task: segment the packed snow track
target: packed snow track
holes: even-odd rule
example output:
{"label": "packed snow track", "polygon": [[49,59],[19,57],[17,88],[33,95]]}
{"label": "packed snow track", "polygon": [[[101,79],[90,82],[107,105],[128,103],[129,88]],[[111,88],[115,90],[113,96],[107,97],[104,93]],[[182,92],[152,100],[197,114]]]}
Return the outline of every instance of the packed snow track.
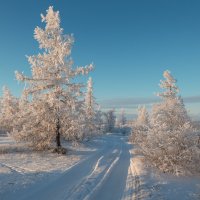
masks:
{"label": "packed snow track", "polygon": [[[71,167],[66,169],[62,174],[52,178],[48,179],[48,181],[37,181],[33,184],[24,188],[2,195],[1,199],[9,200],[16,199],[16,195],[18,200],[42,200],[46,199],[51,200],[94,200],[102,200],[112,199],[116,200],[121,199],[136,199],[133,194],[131,198],[126,198],[125,192],[127,189],[127,179],[130,166],[130,155],[129,150],[130,146],[127,142],[127,137],[119,135],[108,135],[100,138],[101,144],[98,148],[83,159],[82,159]],[[129,184],[131,187],[135,185],[135,183]],[[132,179],[134,182],[134,177]]]}

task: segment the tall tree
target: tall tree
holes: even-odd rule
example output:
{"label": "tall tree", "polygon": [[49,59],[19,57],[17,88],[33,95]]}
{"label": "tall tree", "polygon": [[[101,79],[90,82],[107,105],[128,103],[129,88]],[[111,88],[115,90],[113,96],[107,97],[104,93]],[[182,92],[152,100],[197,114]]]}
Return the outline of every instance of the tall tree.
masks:
{"label": "tall tree", "polygon": [[88,118],[93,118],[95,111],[95,107],[94,109],[95,103],[93,93],[93,82],[91,77],[90,77],[87,83],[87,91],[86,95],[85,100],[86,111]]}
{"label": "tall tree", "polygon": [[180,126],[184,125],[186,122],[190,121],[186,110],[182,99],[178,94],[179,90],[177,86],[176,87],[176,82],[177,82],[171,74],[170,71],[166,70],[165,72],[164,70],[163,76],[165,79],[160,81],[160,87],[164,90],[162,93],[158,93],[158,97],[159,95],[162,99],[162,102],[154,105],[153,107],[152,118],[152,123],[157,124],[164,125],[166,129],[168,129],[172,130],[176,129]]}
{"label": "tall tree", "polygon": [[163,73],[164,78],[161,82],[160,86],[164,91],[158,94],[161,97],[162,101],[158,103],[153,106],[152,114],[149,127],[147,131],[147,135],[146,139],[140,142],[142,148],[144,153],[153,163],[157,167],[166,172],[170,172],[174,173],[178,175],[182,173],[188,173],[188,171],[198,171],[199,169],[195,163],[199,161],[198,150],[195,146],[196,142],[196,137],[193,129],[190,122],[190,119],[185,108],[182,98],[178,94],[178,88],[176,85],[176,81],[168,70]]}
{"label": "tall tree", "polygon": [[126,124],[127,120],[126,118],[124,109],[122,109],[120,115],[119,120],[118,124],[119,122],[120,127],[122,127]]}
{"label": "tall tree", "polygon": [[93,94],[93,82],[91,77],[90,77],[87,83],[87,91],[85,97],[85,107],[86,117],[87,125],[87,129],[89,133],[90,136],[94,130],[95,132],[95,113],[96,115],[95,106],[95,100]]}
{"label": "tall tree", "polygon": [[26,87],[25,92],[29,97],[29,109],[32,110],[30,117],[31,122],[23,126],[22,130],[18,131],[22,139],[28,140],[33,146],[39,149],[42,149],[48,146],[55,141],[58,148],[61,147],[61,136],[69,138],[79,138],[78,134],[81,129],[83,116],[82,115],[83,106],[81,101],[83,84],[78,83],[73,81],[77,76],[86,74],[93,69],[92,65],[81,67],[73,68],[73,62],[70,56],[71,54],[71,50],[74,40],[72,36],[63,34],[63,30],[60,26],[60,19],[59,12],[54,12],[53,7],[49,7],[46,16],[41,15],[42,21],[46,23],[46,25],[44,29],[36,27],[34,33],[34,38],[38,41],[41,51],[38,55],[30,56],[29,55],[28,60],[31,66],[32,77],[28,77],[21,73],[16,72],[16,78],[20,81],[26,82],[27,87]]}

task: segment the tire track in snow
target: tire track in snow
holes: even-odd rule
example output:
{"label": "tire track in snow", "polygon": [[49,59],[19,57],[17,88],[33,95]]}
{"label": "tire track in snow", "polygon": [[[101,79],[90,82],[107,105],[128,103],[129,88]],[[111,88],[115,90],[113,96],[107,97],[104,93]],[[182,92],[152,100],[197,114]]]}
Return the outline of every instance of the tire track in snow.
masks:
{"label": "tire track in snow", "polygon": [[94,165],[94,167],[92,171],[79,182],[79,184],[75,185],[69,192],[68,190],[68,195],[64,198],[67,199],[74,199],[72,200],[79,199],[89,199],[90,195],[101,185],[106,178],[113,167],[118,160],[120,153],[122,152],[116,149],[111,149],[107,154],[100,156],[100,157]]}
{"label": "tire track in snow", "polygon": [[68,195],[64,198],[66,199],[71,198],[69,197],[73,196],[73,194],[79,192],[80,189],[78,188],[80,188],[84,185],[87,180],[90,180],[92,175],[94,174],[98,167],[99,163],[103,157],[102,155],[97,161],[95,166],[91,173],[91,174],[88,175],[82,179],[79,183],[80,184],[78,184],[71,188],[68,192]]}
{"label": "tire track in snow", "polygon": [[[120,154],[119,157],[118,155],[112,163],[111,163],[110,167],[109,167],[104,175],[100,181],[96,186],[84,199],[85,200],[89,200],[93,193],[98,190],[109,175],[111,171],[116,164],[119,160]],[[121,155],[121,150],[120,153]]]}
{"label": "tire track in snow", "polygon": [[106,200],[111,199],[118,200],[122,199],[123,193],[124,195],[124,190],[126,185],[126,181],[130,159],[129,147],[126,142],[128,138],[124,137],[119,137],[118,135],[118,140],[120,144],[120,149],[121,149],[119,157],[118,156],[117,161],[110,171],[108,176],[107,176],[105,181],[92,193],[87,200]]}

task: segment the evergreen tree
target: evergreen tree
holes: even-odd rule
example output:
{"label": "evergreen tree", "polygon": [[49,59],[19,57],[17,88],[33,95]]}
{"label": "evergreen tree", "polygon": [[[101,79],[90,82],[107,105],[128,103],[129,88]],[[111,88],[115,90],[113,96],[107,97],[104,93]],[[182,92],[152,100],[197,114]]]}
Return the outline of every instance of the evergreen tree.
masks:
{"label": "evergreen tree", "polygon": [[[38,149],[42,149],[50,146],[55,140],[57,148],[61,148],[61,136],[62,136],[68,139],[80,139],[83,125],[83,107],[81,99],[82,95],[82,84],[73,81],[77,76],[86,74],[92,69],[92,65],[81,67],[73,68],[73,62],[70,56],[72,47],[74,40],[72,36],[63,34],[63,30],[60,26],[60,19],[59,12],[54,12],[53,7],[49,7],[46,16],[41,15],[43,22],[47,23],[44,29],[36,27],[34,33],[34,38],[38,41],[41,51],[38,55],[30,56],[29,55],[28,60],[31,66],[32,77],[28,77],[21,73],[16,72],[16,78],[20,81],[26,82],[27,87],[26,87],[25,92],[30,102],[27,104],[28,108],[31,112],[29,118],[29,123],[19,126],[23,128],[19,130],[15,129],[15,133],[21,136],[20,139],[27,141],[33,146]],[[28,116],[23,116],[24,112],[21,112],[22,116],[20,118],[19,123],[23,123],[23,118]]]}
{"label": "evergreen tree", "polygon": [[162,99],[162,102],[154,105],[153,107],[152,116],[152,123],[156,124],[160,127],[165,127],[165,129],[170,130],[172,131],[177,129],[179,127],[190,121],[186,110],[182,99],[178,94],[179,90],[177,86],[176,85],[176,81],[168,70],[164,71],[163,75],[165,79],[166,80],[161,80],[160,87],[164,90],[163,92],[158,94]]}
{"label": "evergreen tree", "polygon": [[96,115],[95,106],[95,100],[93,94],[93,85],[92,78],[90,77],[87,84],[87,90],[85,98],[85,105],[86,117],[87,121],[86,124],[87,124],[86,126],[89,133],[89,135],[91,135],[93,131],[94,132],[96,128],[95,127],[95,113]]}
{"label": "evergreen tree", "polygon": [[160,87],[165,90],[163,92],[158,94],[162,99],[161,103],[156,103],[153,107],[150,123],[148,129],[143,131],[144,135],[146,134],[146,137],[142,140],[139,141],[141,147],[143,152],[150,161],[157,167],[163,171],[173,173],[177,175],[186,173],[190,172],[199,171],[198,167],[195,162],[199,162],[199,156],[198,149],[194,146],[196,146],[196,140],[195,135],[182,99],[178,94],[178,88],[176,85],[176,81],[168,70],[163,73],[165,80],[161,81]]}
{"label": "evergreen tree", "polygon": [[165,79],[166,80],[161,80],[159,85],[160,87],[160,88],[164,89],[164,92],[162,93],[158,93],[158,96],[162,97],[164,99],[175,99],[179,91],[178,87],[176,85],[177,80],[172,76],[170,71],[169,70],[165,70],[167,71],[164,71],[163,76]]}

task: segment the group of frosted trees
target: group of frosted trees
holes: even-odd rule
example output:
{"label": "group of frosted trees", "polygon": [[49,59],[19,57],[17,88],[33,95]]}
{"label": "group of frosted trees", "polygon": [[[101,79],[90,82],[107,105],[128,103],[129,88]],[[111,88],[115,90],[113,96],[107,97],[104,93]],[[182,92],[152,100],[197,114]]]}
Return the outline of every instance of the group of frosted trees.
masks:
{"label": "group of frosted trees", "polygon": [[200,150],[199,137],[197,130],[195,130],[185,108],[182,98],[178,94],[179,91],[176,85],[176,81],[173,77],[169,71],[165,71],[163,75],[165,79],[160,81],[160,87],[164,90],[163,93],[159,93],[158,96],[161,97],[161,102],[153,105],[151,115],[149,115],[145,107],[145,106],[139,108],[138,113],[138,117],[133,127],[132,134],[130,137],[131,141],[139,145],[142,152],[146,157],[152,164],[160,169],[165,172],[170,172],[178,175],[183,173],[200,172],[199,164],[200,162]]}
{"label": "group of frosted trees", "polygon": [[88,81],[86,95],[84,92],[84,84],[78,82],[76,77],[86,75],[94,68],[91,64],[90,66],[73,68],[73,61],[70,56],[72,47],[74,40],[72,36],[63,34],[63,30],[60,26],[60,21],[59,12],[54,12],[53,7],[49,7],[45,16],[41,14],[42,20],[46,25],[44,29],[36,27],[34,33],[34,38],[38,41],[40,49],[40,54],[28,57],[28,61],[31,67],[32,77],[27,77],[22,73],[16,72],[16,76],[17,80],[25,83],[25,88],[22,95],[19,99],[14,97],[6,87],[3,90],[3,95],[0,106],[0,125],[2,130],[9,133],[18,141],[23,141],[37,149],[45,149],[50,147],[55,143],[57,152],[61,148],[61,143],[62,139],[73,141],[78,141],[91,136],[95,133],[101,132],[102,124],[102,113],[97,108],[93,94],[93,87],[91,77]]}
{"label": "group of frosted trees", "polygon": [[89,78],[85,93],[85,85],[77,81],[78,77],[86,75],[94,68],[91,64],[85,67],[73,67],[73,61],[70,56],[72,47],[74,40],[72,36],[63,34],[63,30],[60,26],[60,19],[59,12],[54,12],[53,7],[49,7],[46,16],[41,15],[42,19],[46,24],[44,29],[36,27],[34,33],[34,38],[38,41],[40,49],[40,54],[28,57],[28,61],[31,67],[32,77],[25,76],[23,73],[16,72],[16,76],[17,80],[25,83],[25,88],[20,98],[14,97],[6,86],[3,89],[3,95],[0,102],[0,131],[8,132],[12,136],[18,141],[22,141],[35,149],[40,150],[47,149],[55,145],[54,151],[60,153],[65,153],[65,149],[61,147],[63,139],[70,141],[80,141],[86,138],[89,138],[97,134],[114,131],[115,121],[114,111],[102,112],[97,104],[93,95],[93,85],[92,78]]}
{"label": "group of frosted trees", "polygon": [[125,113],[124,109],[121,109],[121,113],[119,115],[116,119],[115,126],[115,131],[118,132],[122,133],[124,135],[129,134],[130,130],[128,123],[128,121],[126,117],[126,113]]}

